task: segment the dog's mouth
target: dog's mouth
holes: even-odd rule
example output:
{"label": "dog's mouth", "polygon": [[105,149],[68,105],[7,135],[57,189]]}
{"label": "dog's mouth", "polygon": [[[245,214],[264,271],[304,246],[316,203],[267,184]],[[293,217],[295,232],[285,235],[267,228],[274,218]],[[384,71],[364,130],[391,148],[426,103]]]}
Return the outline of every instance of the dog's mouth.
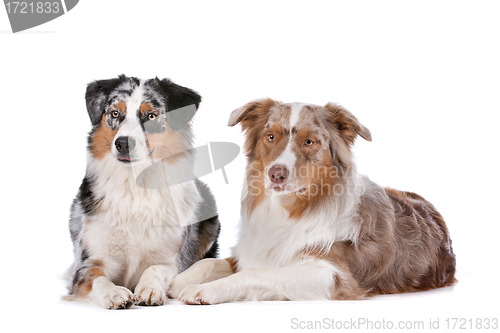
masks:
{"label": "dog's mouth", "polygon": [[[134,159],[130,157],[130,155],[126,154],[128,155],[120,156],[117,159],[121,162],[126,163],[130,163],[137,162],[140,160],[138,159]],[[154,148],[148,153],[147,157],[153,156],[152,155],[155,149]]]}
{"label": "dog's mouth", "polygon": [[123,157],[119,157],[118,160],[124,163],[129,163],[137,161],[138,160],[134,160],[129,157],[130,156],[121,156]]}
{"label": "dog's mouth", "polygon": [[300,193],[300,194],[305,192],[307,191],[307,187],[302,187],[298,189],[293,189],[286,185],[277,185],[273,184],[270,188],[272,190],[279,193],[283,194]]}

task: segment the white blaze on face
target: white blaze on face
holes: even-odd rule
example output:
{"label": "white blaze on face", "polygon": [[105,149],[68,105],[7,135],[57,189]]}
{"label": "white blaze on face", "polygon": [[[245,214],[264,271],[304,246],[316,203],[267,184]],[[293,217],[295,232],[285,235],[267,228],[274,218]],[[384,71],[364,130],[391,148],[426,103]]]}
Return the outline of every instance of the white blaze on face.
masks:
{"label": "white blaze on face", "polygon": [[274,165],[282,165],[286,167],[290,172],[294,166],[296,161],[296,157],[294,153],[292,152],[291,147],[292,142],[290,140],[287,145],[285,149],[282,153],[274,162],[271,166]]}
{"label": "white blaze on face", "polygon": [[304,105],[303,103],[292,103],[291,105],[290,124],[290,130],[294,127],[295,127],[298,122],[300,118],[300,112],[302,109]]}
{"label": "white blaze on face", "polygon": [[289,120],[290,120],[289,125],[290,134],[288,143],[285,149],[279,157],[274,161],[273,165],[282,165],[286,166],[291,173],[293,167],[294,167],[296,160],[296,155],[292,152],[291,147],[293,143],[292,128],[296,126],[300,118],[300,112],[304,104],[298,103],[291,103],[291,110]]}
{"label": "white blaze on face", "polygon": [[297,159],[295,153],[292,152],[293,139],[292,130],[296,125],[299,121],[300,117],[300,113],[304,104],[300,103],[291,103],[291,110],[289,120],[289,127],[288,127],[290,131],[288,144],[285,149],[281,154],[269,167],[269,168],[275,165],[281,165],[285,166],[288,170],[290,175],[289,182],[294,182],[291,178],[293,174],[293,169],[295,165]]}
{"label": "white blaze on face", "polygon": [[[143,80],[141,80],[139,86],[135,89],[130,97],[125,101],[127,113],[125,118],[119,128],[114,140],[123,136],[131,138],[135,141],[135,147],[131,153],[131,159],[141,160],[148,155],[145,134],[142,129],[139,119],[137,115],[143,101],[144,91]],[[115,144],[113,141],[112,152],[116,157],[118,154]]]}

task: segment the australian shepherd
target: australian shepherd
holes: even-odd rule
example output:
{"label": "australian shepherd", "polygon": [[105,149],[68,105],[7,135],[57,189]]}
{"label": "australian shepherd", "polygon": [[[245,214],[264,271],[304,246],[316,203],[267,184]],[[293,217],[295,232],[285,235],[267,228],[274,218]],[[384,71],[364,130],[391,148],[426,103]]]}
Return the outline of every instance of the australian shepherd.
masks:
{"label": "australian shepherd", "polygon": [[220,228],[214,199],[207,187],[193,176],[194,161],[190,120],[198,108],[201,98],[195,91],[178,85],[167,79],[154,79],[144,80],[122,75],[115,79],[95,81],[88,85],[86,93],[86,103],[92,126],[88,139],[86,174],[71,208],[69,227],[74,249],[74,262],[70,270],[69,293],[67,300],[88,300],[104,308],[113,309],[129,308],[132,304],[145,305],[162,305],[166,298],[166,292],[174,276],[202,258],[215,258],[218,250],[217,240]]}
{"label": "australian shepherd", "polygon": [[358,136],[371,142],[371,134],[349,111],[337,104],[329,103],[324,106],[296,103],[286,104],[270,99],[255,100],[234,111],[229,118],[229,127],[240,123],[246,135],[245,149],[248,160],[245,185],[243,189],[239,238],[229,259],[208,259],[200,261],[174,279],[168,294],[188,304],[211,304],[244,300],[351,300],[373,295],[419,291],[451,285],[455,280],[455,259],[447,227],[442,217],[433,205],[417,194],[379,186],[357,172],[350,149]]}

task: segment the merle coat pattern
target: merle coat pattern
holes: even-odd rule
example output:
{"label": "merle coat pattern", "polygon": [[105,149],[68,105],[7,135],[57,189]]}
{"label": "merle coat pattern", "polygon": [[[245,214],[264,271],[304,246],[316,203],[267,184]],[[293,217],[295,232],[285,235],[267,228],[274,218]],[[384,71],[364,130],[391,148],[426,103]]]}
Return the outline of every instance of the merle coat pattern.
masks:
{"label": "merle coat pattern", "polygon": [[[117,78],[89,83],[86,93],[86,105],[92,125],[88,138],[86,174],[71,208],[69,227],[74,249],[74,262],[70,270],[68,300],[87,300],[105,308],[113,309],[128,308],[134,303],[140,305],[163,305],[172,278],[202,258],[216,258],[218,250],[217,240],[220,228],[215,201],[208,187],[193,176],[192,133],[190,122],[201,101],[201,97],[192,90],[178,85],[167,79],[153,79],[145,80],[121,75]],[[145,175],[143,184],[137,183],[137,175]],[[148,174],[152,164],[158,167]],[[169,180],[178,185],[169,186]],[[188,180],[180,183],[176,179]]]}

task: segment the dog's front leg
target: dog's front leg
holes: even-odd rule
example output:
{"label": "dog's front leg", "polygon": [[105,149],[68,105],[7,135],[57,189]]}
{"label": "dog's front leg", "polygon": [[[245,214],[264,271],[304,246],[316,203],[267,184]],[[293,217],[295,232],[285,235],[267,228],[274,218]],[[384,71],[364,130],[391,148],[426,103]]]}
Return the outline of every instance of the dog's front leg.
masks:
{"label": "dog's front leg", "polygon": [[229,276],[209,283],[192,285],[184,289],[179,295],[179,299],[188,304],[213,304],[243,300],[325,300],[331,298],[331,289],[335,284],[335,276],[337,269],[326,260],[316,259],[302,261],[292,266],[275,268],[252,268],[244,270]]}
{"label": "dog's front leg", "polygon": [[133,297],[131,291],[124,287],[117,286],[108,279],[105,275],[103,263],[98,260],[89,260],[86,264],[76,270],[73,276],[73,282],[70,299],[85,299],[89,298],[96,304],[107,309],[123,309],[128,308],[132,305]]}
{"label": "dog's front leg", "polygon": [[134,296],[135,304],[140,305],[155,306],[164,304],[166,300],[166,291],[173,278],[177,273],[177,268],[175,264],[164,264],[162,265],[153,265],[146,269],[142,275],[139,282],[134,291]]}
{"label": "dog's front leg", "polygon": [[206,283],[226,277],[234,273],[231,263],[231,258],[223,259],[208,258],[198,261],[186,270],[175,277],[170,286],[168,292],[169,297],[173,298],[177,298],[184,289],[190,285]]}

